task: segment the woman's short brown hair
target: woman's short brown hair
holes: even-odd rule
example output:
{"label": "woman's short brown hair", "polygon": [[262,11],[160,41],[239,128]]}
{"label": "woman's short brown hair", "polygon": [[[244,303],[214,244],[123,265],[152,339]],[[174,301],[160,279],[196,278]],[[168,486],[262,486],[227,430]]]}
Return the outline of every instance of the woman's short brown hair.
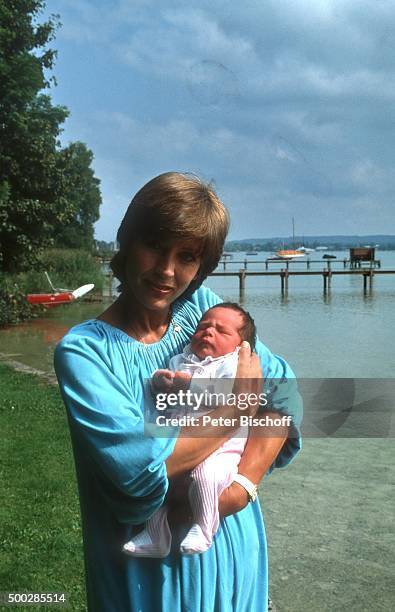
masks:
{"label": "woman's short brown hair", "polygon": [[135,241],[160,242],[186,238],[190,238],[201,241],[202,257],[199,273],[184,295],[190,295],[216,267],[220,258],[229,226],[229,214],[211,186],[192,174],[169,172],[157,176],[142,187],[133,198],[120,225],[117,235],[119,250],[111,260],[110,266],[114,274],[121,282],[119,290],[123,291],[126,278],[125,269],[128,250]]}

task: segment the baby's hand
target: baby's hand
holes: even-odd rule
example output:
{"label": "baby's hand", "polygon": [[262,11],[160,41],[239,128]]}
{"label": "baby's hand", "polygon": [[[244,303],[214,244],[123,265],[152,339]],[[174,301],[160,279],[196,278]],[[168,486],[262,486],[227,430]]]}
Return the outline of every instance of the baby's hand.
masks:
{"label": "baby's hand", "polygon": [[184,390],[185,391],[189,389],[190,383],[192,376],[187,372],[180,371],[176,371],[174,374],[173,383],[173,389],[176,391],[180,390]]}
{"label": "baby's hand", "polygon": [[173,385],[175,373],[169,370],[163,369],[162,370],[158,370],[153,374],[152,381],[152,387],[154,392],[168,392],[173,389]]}

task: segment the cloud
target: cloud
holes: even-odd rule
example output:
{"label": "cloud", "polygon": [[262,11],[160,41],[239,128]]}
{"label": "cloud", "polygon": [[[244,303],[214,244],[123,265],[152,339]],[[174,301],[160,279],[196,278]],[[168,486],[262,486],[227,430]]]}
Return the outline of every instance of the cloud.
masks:
{"label": "cloud", "polygon": [[[280,226],[286,216],[296,215],[309,218],[309,223],[320,223],[329,215],[339,222],[352,201],[358,210],[364,209],[364,218],[375,219],[369,212],[376,208],[385,209],[385,194],[393,193],[395,183],[393,169],[385,169],[371,160],[350,158],[322,160],[307,156],[290,141],[277,134],[264,138],[258,135],[247,134],[238,128],[198,126],[191,121],[172,119],[166,122],[138,121],[121,112],[97,113],[92,118],[92,130],[99,133],[110,144],[106,154],[108,161],[99,167],[99,175],[105,173],[111,175],[112,189],[117,188],[117,201],[127,203],[130,199],[134,186],[139,187],[152,176],[168,170],[195,171],[208,180],[215,178],[219,191],[223,193],[234,218],[233,227],[243,236],[247,230],[244,206],[248,207],[253,223],[249,232],[256,228],[281,233]],[[354,218],[347,221],[352,230],[356,222]]]}
{"label": "cloud", "polygon": [[[387,229],[395,186],[393,166],[393,125],[395,121],[395,13],[392,1],[330,0],[246,0],[242,4],[203,0],[154,2],[150,0],[54,0],[54,9],[63,15],[63,45],[79,45],[80,52],[87,52],[93,72],[74,85],[76,90],[75,109],[94,90],[103,93],[92,100],[90,109],[73,110],[73,134],[80,128],[86,140],[94,146],[106,195],[106,208],[130,196],[130,186],[166,169],[194,170],[217,181],[238,221],[235,227],[246,236],[261,225],[264,233],[278,231],[280,217],[303,214],[303,206],[313,234],[345,223]],[[364,213],[349,220],[346,210]],[[71,65],[69,79],[75,75]]]}
{"label": "cloud", "polygon": [[[118,57],[137,70],[149,73],[153,78],[166,79],[183,82],[199,97],[207,98],[209,104],[211,94],[207,93],[210,88],[229,95],[235,95],[238,89],[235,71],[240,72],[241,67],[256,62],[254,50],[250,42],[241,35],[230,35],[221,27],[216,19],[200,9],[165,9],[148,23],[130,34],[125,41],[117,46]],[[200,86],[201,94],[197,93]]]}

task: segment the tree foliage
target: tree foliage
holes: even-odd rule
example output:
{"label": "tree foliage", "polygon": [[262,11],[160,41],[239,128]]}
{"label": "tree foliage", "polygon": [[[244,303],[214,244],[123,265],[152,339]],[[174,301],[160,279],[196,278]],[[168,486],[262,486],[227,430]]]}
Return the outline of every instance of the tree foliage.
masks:
{"label": "tree foliage", "polygon": [[57,246],[62,247],[94,249],[94,231],[93,224],[99,219],[99,209],[101,202],[101,196],[99,186],[99,180],[95,177],[91,165],[94,156],[84,143],[76,142],[66,147],[58,154],[58,170],[63,179],[63,196],[66,200],[68,207],[72,212],[72,217],[67,225],[59,225],[55,233],[55,242]]}
{"label": "tree foliage", "polygon": [[15,271],[27,269],[37,261],[43,248],[52,245],[70,223],[70,236],[80,236],[89,247],[93,237],[93,223],[98,217],[98,211],[101,199],[98,183],[90,166],[94,155],[81,143],[74,143],[61,150],[59,138],[62,125],[68,115],[68,110],[63,106],[53,106],[50,96],[43,93],[54,79],[46,77],[53,67],[56,51],[47,47],[53,39],[59,23],[58,16],[52,16],[42,24],[37,22],[45,6],[44,0],[0,0],[0,266],[5,271]]}

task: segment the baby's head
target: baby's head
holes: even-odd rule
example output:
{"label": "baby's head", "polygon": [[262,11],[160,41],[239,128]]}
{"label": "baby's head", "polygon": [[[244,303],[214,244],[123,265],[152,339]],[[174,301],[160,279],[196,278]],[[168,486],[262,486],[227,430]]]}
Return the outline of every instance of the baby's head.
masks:
{"label": "baby's head", "polygon": [[232,352],[245,340],[249,342],[251,346],[251,350],[254,350],[256,339],[256,327],[252,318],[245,310],[235,303],[225,302],[213,307],[206,312],[200,321],[194,334],[191,339],[191,350],[199,359],[203,359],[208,356],[217,357],[225,355]]}

